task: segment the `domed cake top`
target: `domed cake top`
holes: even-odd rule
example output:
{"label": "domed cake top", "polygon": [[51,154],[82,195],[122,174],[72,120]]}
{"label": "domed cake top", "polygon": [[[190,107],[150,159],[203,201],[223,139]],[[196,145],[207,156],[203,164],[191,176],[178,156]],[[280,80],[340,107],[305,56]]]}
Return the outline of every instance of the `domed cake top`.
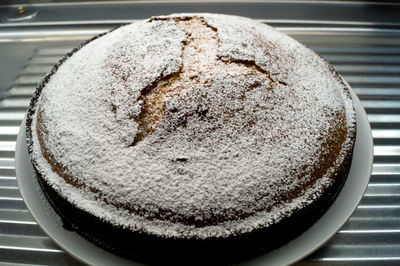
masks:
{"label": "domed cake top", "polygon": [[316,54],[288,36],[266,25],[241,17],[211,14],[180,14],[152,18],[118,28],[85,44],[56,68],[43,86],[34,117],[33,148],[34,159],[42,165],[39,170],[47,181],[62,195],[74,204],[79,202],[81,208],[113,224],[168,236],[196,236],[202,238],[218,235],[227,236],[236,232],[246,232],[275,221],[297,209],[308,204],[332,183],[332,174],[343,161],[355,141],[348,138],[355,135],[355,116],[348,87],[332,68]]}

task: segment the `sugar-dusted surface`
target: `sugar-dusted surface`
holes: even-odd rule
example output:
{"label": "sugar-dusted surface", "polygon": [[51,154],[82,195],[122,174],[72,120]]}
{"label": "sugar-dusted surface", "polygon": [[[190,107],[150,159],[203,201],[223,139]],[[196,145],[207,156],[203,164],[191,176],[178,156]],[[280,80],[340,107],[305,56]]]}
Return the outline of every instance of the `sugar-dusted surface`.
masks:
{"label": "sugar-dusted surface", "polygon": [[[34,134],[33,153],[43,175],[64,196],[84,209],[111,222],[165,236],[227,236],[265,226],[280,219],[283,213],[288,213],[308,203],[330,184],[328,176],[343,160],[345,151],[333,160],[327,174],[314,183],[311,169],[320,163],[321,148],[334,129],[340,126],[354,130],[354,114],[351,101],[340,80],[332,75],[327,65],[312,52],[293,40],[269,27],[243,18],[204,14],[195,19],[172,19],[167,17],[140,22],[119,29],[86,45],[64,63],[43,90],[38,106],[46,106],[41,108],[42,120],[47,132],[42,132],[48,151],[65,167],[64,171],[86,187],[85,193],[70,186],[52,172],[38,145],[38,136]],[[289,203],[279,201],[281,193],[288,194],[303,186],[308,187]],[[133,212],[97,201],[96,196],[125,207]],[[146,103],[155,102],[159,108],[146,108]],[[140,132],[148,132],[138,141],[133,141]],[[191,220],[197,227],[183,224]],[[351,141],[340,145],[351,147]],[[165,87],[178,88],[166,91]]]}

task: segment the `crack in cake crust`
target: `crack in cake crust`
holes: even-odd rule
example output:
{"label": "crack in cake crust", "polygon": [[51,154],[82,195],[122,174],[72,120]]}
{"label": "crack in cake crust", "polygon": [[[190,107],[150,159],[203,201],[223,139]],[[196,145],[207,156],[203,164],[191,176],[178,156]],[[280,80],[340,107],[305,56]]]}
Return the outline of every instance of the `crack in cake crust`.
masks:
{"label": "crack in cake crust", "polygon": [[[173,98],[180,97],[184,90],[192,90],[199,86],[208,86],[213,77],[200,80],[199,76],[209,73],[226,71],[239,73],[245,76],[257,76],[260,80],[255,83],[248,86],[248,90],[251,90],[263,83],[269,83],[271,88],[277,85],[272,79],[269,72],[264,70],[253,61],[237,60],[225,60],[217,55],[219,44],[218,29],[209,25],[203,18],[196,17],[180,17],[159,19],[155,18],[148,21],[150,22],[160,20],[164,21],[168,20],[176,22],[178,26],[187,36],[187,40],[183,43],[182,56],[182,64],[178,72],[171,74],[166,77],[161,77],[152,84],[141,91],[140,101],[143,101],[142,109],[138,118],[138,131],[131,146],[135,145],[145,137],[153,132],[159,121],[163,119],[165,114],[166,102]],[[232,68],[232,64],[237,64],[244,67]],[[186,123],[182,120],[182,124]]]}

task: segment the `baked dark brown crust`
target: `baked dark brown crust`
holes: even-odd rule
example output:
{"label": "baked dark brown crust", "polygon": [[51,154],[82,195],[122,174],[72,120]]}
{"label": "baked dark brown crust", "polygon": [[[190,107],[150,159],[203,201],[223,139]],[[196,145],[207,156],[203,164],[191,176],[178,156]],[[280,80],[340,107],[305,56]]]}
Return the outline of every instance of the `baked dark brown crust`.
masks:
{"label": "baked dark brown crust", "polygon": [[[342,164],[332,177],[333,183],[322,194],[318,199],[311,204],[284,218],[280,222],[265,228],[254,230],[249,233],[235,235],[227,238],[217,237],[205,239],[187,238],[169,238],[133,231],[116,226],[104,221],[72,204],[57,193],[45,180],[38,171],[39,167],[32,156],[32,162],[37,172],[37,176],[44,193],[53,207],[63,220],[65,227],[75,231],[99,246],[122,256],[149,263],[163,263],[168,262],[173,263],[198,262],[199,264],[204,262],[227,263],[247,258],[278,247],[298,236],[318,220],[329,207],[338,194],[346,179],[351,163],[352,155],[356,134],[354,129],[354,135],[351,136],[353,145]],[[99,35],[86,42],[66,55],[39,84],[31,102],[27,119],[27,139],[29,148],[33,145],[32,128],[32,120],[35,109],[42,90],[46,85],[51,77],[63,63],[77,51],[91,41],[103,35]],[[331,68],[332,74],[346,89],[347,87],[335,70]],[[347,89],[348,96],[351,97],[349,92]],[[267,239],[274,241],[265,241]]]}

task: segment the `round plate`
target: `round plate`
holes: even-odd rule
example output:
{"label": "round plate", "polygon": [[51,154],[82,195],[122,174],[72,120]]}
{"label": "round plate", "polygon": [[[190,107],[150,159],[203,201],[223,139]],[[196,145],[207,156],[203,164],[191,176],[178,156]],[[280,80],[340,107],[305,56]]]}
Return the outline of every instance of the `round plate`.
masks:
{"label": "round plate", "polygon": [[[367,187],[372,169],[373,157],[373,144],[370,125],[365,112],[357,96],[352,92],[353,100],[357,116],[357,135],[350,172],[344,185],[336,200],[320,219],[311,227],[298,237],[281,247],[265,254],[239,263],[250,265],[285,265],[293,263],[303,258],[313,252],[331,238],[346,222],[358,205]],[[25,131],[25,120],[23,120],[17,140],[15,160],[17,181],[26,205],[38,224],[58,245],[80,261],[92,265],[136,265],[133,261],[115,255],[96,246],[75,232],[65,229],[59,217],[52,208],[40,189],[28,152]]]}

